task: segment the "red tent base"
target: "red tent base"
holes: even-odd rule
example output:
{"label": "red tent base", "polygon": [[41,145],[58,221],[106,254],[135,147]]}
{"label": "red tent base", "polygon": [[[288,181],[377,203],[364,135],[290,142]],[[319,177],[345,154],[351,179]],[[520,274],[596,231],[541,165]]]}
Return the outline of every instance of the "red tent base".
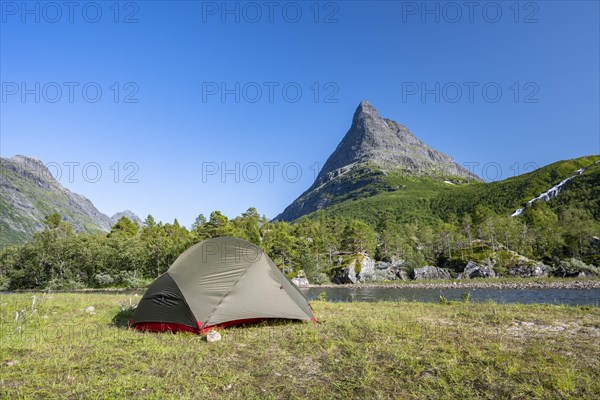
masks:
{"label": "red tent base", "polygon": [[185,332],[200,333],[199,327],[192,327],[176,323],[154,322],[142,322],[134,324],[130,320],[130,327],[136,330],[148,332],[170,332],[174,333],[179,332]]}
{"label": "red tent base", "polygon": [[[201,321],[196,321],[197,325],[196,327],[192,327],[185,325],[176,323],[156,322],[142,322],[134,324],[130,321],[130,327],[135,330],[153,332],[170,332],[174,333],[181,332],[189,332],[199,334],[205,334],[211,330],[221,329],[233,326],[260,323],[268,320],[271,318],[250,318],[248,319],[242,319],[224,322],[219,324],[202,326]],[[310,322],[317,322],[317,320],[313,317]]]}
{"label": "red tent base", "polygon": [[203,327],[199,333],[204,334],[211,330],[215,330],[229,327],[238,325],[255,324],[263,322],[269,320],[269,318],[251,318],[247,319],[243,319],[224,322],[220,324],[212,325],[208,325]]}

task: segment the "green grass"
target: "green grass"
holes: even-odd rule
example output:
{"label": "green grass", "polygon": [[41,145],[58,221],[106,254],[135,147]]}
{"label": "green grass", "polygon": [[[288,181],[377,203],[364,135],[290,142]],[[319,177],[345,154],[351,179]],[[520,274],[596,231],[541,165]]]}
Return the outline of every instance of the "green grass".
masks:
{"label": "green grass", "polygon": [[[2,330],[0,341],[0,398],[204,398],[419,398],[598,398],[600,394],[600,350],[598,343],[600,332],[600,308],[539,305],[515,305],[452,303],[447,305],[420,303],[312,303],[320,324],[304,323],[267,324],[222,330],[223,341],[209,344],[197,335],[140,333],[123,328],[130,313],[120,309],[129,305],[130,296],[126,294],[36,294],[36,305],[32,308],[32,293],[0,296]],[[84,311],[90,305],[95,306],[95,315]],[[26,317],[16,322],[16,311]]]}

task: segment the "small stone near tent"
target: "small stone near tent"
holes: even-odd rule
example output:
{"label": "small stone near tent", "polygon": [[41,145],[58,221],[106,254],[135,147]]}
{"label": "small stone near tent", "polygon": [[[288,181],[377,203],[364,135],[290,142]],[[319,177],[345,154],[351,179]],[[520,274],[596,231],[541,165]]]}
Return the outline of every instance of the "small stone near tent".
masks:
{"label": "small stone near tent", "polygon": [[228,237],[221,237],[206,240],[191,247],[178,257],[168,270],[151,284],[139,303],[130,325],[136,330],[161,331],[188,331],[196,333],[204,333],[212,328],[258,322],[268,319],[285,319],[315,321],[312,310],[305,297],[282,273],[264,251],[257,246],[245,240]]}

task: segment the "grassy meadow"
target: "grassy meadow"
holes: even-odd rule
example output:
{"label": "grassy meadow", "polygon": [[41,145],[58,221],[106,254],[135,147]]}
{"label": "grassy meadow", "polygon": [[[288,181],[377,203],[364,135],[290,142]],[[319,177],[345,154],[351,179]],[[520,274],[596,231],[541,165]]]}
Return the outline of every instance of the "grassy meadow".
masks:
{"label": "grassy meadow", "polygon": [[152,399],[205,398],[404,398],[510,399],[600,398],[600,308],[541,305],[509,305],[490,303],[334,303],[318,300],[312,304],[320,323],[271,323],[221,330],[222,340],[211,344],[198,335],[141,333],[125,328],[131,315],[130,304],[135,305],[139,298],[125,293],[20,293],[0,296],[0,398],[14,399],[27,398],[148,398]]}

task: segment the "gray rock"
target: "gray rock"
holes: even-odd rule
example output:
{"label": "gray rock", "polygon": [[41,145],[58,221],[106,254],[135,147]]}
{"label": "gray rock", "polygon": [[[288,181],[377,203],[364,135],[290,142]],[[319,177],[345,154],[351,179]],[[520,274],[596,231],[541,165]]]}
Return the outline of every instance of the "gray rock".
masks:
{"label": "gray rock", "polygon": [[398,277],[394,271],[390,269],[380,270],[382,269],[377,269],[374,274],[372,281],[376,282],[379,281],[387,281],[396,280],[399,278]]}
{"label": "gray rock", "polygon": [[412,278],[415,280],[424,279],[451,279],[451,276],[448,270],[441,268],[430,266],[423,266],[425,267],[418,268],[413,270]]}
{"label": "gray rock", "polygon": [[332,282],[336,284],[355,284],[358,280],[355,272],[354,265],[352,262],[352,265],[337,269],[331,279]]}
{"label": "gray rock", "polygon": [[566,278],[585,278],[586,276],[585,272],[581,271],[566,271],[561,266],[558,270],[554,271],[553,275]]}
{"label": "gray rock", "polygon": [[410,277],[407,271],[403,269],[398,269],[396,273],[397,277],[402,280],[409,280],[410,278]]}
{"label": "gray rock", "polygon": [[403,263],[400,259],[392,262],[388,262],[380,261],[375,263],[375,269],[374,274],[372,280],[377,281],[404,280],[409,280],[410,278],[407,272],[401,267]]}
{"label": "gray rock", "polygon": [[508,270],[509,275],[514,276],[527,278],[525,277],[536,277],[547,276],[548,266],[542,263],[540,263],[533,265],[525,265],[517,266],[513,267]]}
{"label": "gray rock", "polygon": [[572,258],[570,259],[561,260],[557,268],[552,272],[553,275],[561,277],[576,278],[582,278],[588,276],[592,276],[599,275],[600,269],[591,265],[589,265],[578,259]]}
{"label": "gray rock", "polygon": [[481,265],[476,263],[470,260],[465,267],[463,272],[459,274],[457,278],[460,279],[485,278],[493,278],[497,276],[490,265]]}
{"label": "gray rock", "polygon": [[214,342],[219,341],[221,340],[221,336],[219,332],[211,330],[212,331],[207,332],[206,337],[207,342],[211,343]]}
{"label": "gray rock", "polygon": [[387,262],[381,261],[375,263],[375,268],[379,270],[386,270],[391,268],[392,266],[392,264]]}
{"label": "gray rock", "polygon": [[375,276],[375,262],[369,257],[365,255],[360,262],[360,270],[358,279],[362,282],[370,281],[374,280]]}
{"label": "gray rock", "polygon": [[[377,280],[380,274],[376,274],[375,262],[367,254],[358,254],[353,259],[347,260],[348,264],[343,267],[336,270],[331,279],[332,282],[338,284],[353,284],[361,282],[367,282]],[[357,275],[356,271],[358,261],[360,265],[360,269]]]}
{"label": "gray rock", "polygon": [[309,282],[303,270],[300,270],[297,275],[296,277],[291,279],[291,282],[298,287],[309,286]]}
{"label": "gray rock", "polygon": [[405,262],[404,260],[398,259],[393,259],[391,262],[381,261],[376,262],[375,268],[380,269],[388,269],[399,268],[403,266]]}

